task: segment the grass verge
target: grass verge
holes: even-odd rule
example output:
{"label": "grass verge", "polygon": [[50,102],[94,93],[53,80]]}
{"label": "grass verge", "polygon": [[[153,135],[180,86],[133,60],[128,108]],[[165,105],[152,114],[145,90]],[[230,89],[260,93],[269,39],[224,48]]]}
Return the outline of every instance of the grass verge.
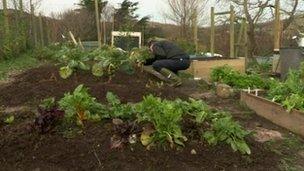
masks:
{"label": "grass verge", "polygon": [[18,57],[0,61],[0,81],[4,81],[8,79],[10,73],[16,72],[20,72],[24,70],[32,68],[40,64],[41,62],[37,59],[32,56],[31,53],[26,53],[22,55],[21,55]]}

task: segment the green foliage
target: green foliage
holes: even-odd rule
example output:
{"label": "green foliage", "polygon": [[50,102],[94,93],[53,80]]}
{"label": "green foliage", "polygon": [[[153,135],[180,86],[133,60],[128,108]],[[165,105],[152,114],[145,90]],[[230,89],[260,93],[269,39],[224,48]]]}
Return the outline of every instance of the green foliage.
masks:
{"label": "green foliage", "polygon": [[177,100],[176,102],[180,104],[179,106],[182,108],[184,114],[187,114],[195,118],[195,122],[199,124],[203,123],[206,119],[212,117],[209,115],[213,115],[212,114],[210,110],[209,107],[206,103],[201,100],[197,100],[190,98],[189,101],[185,101]]}
{"label": "green foliage", "polygon": [[219,67],[217,67],[212,69],[211,75],[211,79],[213,82],[217,82],[224,83],[230,86],[241,89],[252,88],[263,88],[267,89],[269,85],[268,85],[267,81],[262,78],[258,75],[254,74],[251,75],[243,74],[235,70],[227,65]]}
{"label": "green foliage", "polygon": [[15,118],[13,115],[8,117],[4,120],[4,123],[8,124],[12,124],[14,122]]}
{"label": "green foliage", "polygon": [[179,108],[178,104],[171,101],[163,100],[159,98],[158,98],[151,95],[144,97],[144,100],[136,106],[139,121],[147,121],[152,122],[156,130],[153,136],[153,141],[162,144],[169,142],[171,147],[173,147],[175,143],[184,147],[184,142],[188,140],[182,133],[180,123],[182,119],[182,112],[181,108]]}
{"label": "green foliage", "polygon": [[105,107],[101,104],[96,101],[96,98],[92,97],[88,92],[88,89],[83,86],[84,85],[79,85],[74,91],[71,95],[71,93],[66,93],[63,98],[59,101],[59,108],[65,112],[65,120],[67,124],[71,124],[75,123],[80,126],[83,126],[83,121],[87,120],[92,121],[99,121],[104,115]]}
{"label": "green foliage", "polygon": [[6,80],[11,72],[20,72],[20,71],[35,67],[37,67],[38,66],[40,62],[35,58],[32,57],[31,54],[27,53],[15,58],[10,58],[6,60],[0,61],[0,80]]}
{"label": "green foliage", "polygon": [[92,74],[99,77],[104,76],[109,76],[113,75],[116,71],[120,69],[130,74],[134,72],[132,65],[129,59],[128,58],[128,54],[116,48],[105,46],[105,47],[98,49],[95,50],[89,54],[90,58],[94,58],[95,63],[92,68]]}
{"label": "green foliage", "polygon": [[144,48],[135,48],[131,51],[130,56],[131,57],[129,57],[132,62],[140,64],[144,64],[146,61],[152,57],[151,53],[150,53],[148,48],[146,47]]}
{"label": "green foliage", "polygon": [[270,85],[270,89],[267,94],[267,98],[275,102],[283,104],[283,105],[289,112],[293,109],[297,109],[303,111],[304,111],[304,82],[303,78],[304,74],[304,67],[302,62],[302,65],[299,71],[296,71],[290,70],[287,77],[286,81],[282,82],[280,82],[276,80],[272,80],[271,84]]}
{"label": "green foliage", "polygon": [[54,108],[56,105],[55,98],[53,97],[45,99],[40,103],[39,107],[43,109],[48,110]]}
{"label": "green foliage", "polygon": [[58,44],[52,44],[48,46],[35,48],[32,55],[37,59],[42,60],[55,61],[57,62],[60,58],[62,54],[59,54],[62,49],[62,46],[65,46],[61,44],[56,43]]}
{"label": "green foliage", "polygon": [[286,98],[283,102],[283,106],[286,107],[287,111],[290,112],[291,112],[292,109],[297,109],[303,111],[304,111],[304,96],[302,95],[296,94],[292,94]]}
{"label": "green foliage", "polygon": [[108,104],[107,107],[107,114],[106,118],[117,118],[128,119],[133,117],[134,115],[133,107],[129,104],[122,104],[119,98],[111,92],[108,92],[106,96]]}
{"label": "green foliage", "polygon": [[8,27],[9,29],[7,33],[6,30],[6,26],[4,23],[4,17],[2,9],[0,12],[0,60],[5,59],[10,59],[20,55],[25,52],[29,46],[27,45],[29,44],[27,34],[29,28],[29,24],[26,19],[25,21],[23,16],[21,16],[19,12],[11,13],[10,12],[8,17],[9,23]]}
{"label": "green foliage", "polygon": [[65,65],[64,67],[60,68],[60,70],[59,72],[61,77],[65,79],[69,78],[75,70],[79,70],[77,69],[84,70],[89,70],[90,68],[90,66],[85,62],[89,61],[89,57],[87,53],[79,48],[80,47],[73,47],[63,46],[61,50],[58,51],[55,55],[59,57],[59,61]]}
{"label": "green foliage", "polygon": [[269,59],[269,61],[265,61],[260,63],[256,62],[257,61],[247,64],[249,65],[247,71],[248,72],[252,74],[266,74],[271,73],[272,67],[272,63],[270,61]]}
{"label": "green foliage", "polygon": [[243,154],[251,154],[251,151],[244,138],[250,134],[250,132],[246,131],[237,123],[233,121],[231,117],[223,117],[225,118],[214,119],[213,121],[211,130],[204,133],[203,137],[207,140],[209,144],[214,145],[219,144],[217,143],[223,142],[229,144],[234,151],[239,151]]}
{"label": "green foliage", "polygon": [[[95,1],[93,0],[80,0],[80,4],[79,5],[84,8],[89,10],[92,11],[93,14],[95,11]],[[101,0],[97,0],[98,5],[99,9],[100,14],[105,6],[106,8],[106,6],[108,3],[108,1]]]}

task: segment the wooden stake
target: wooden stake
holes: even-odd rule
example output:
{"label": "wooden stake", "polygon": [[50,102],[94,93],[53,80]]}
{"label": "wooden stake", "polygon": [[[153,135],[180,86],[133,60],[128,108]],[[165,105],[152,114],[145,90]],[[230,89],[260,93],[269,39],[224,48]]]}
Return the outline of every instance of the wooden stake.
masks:
{"label": "wooden stake", "polygon": [[33,6],[32,1],[30,1],[31,18],[32,22],[32,28],[31,28],[33,36],[34,42],[34,47],[36,47],[38,43],[37,32],[35,17],[34,4]]}
{"label": "wooden stake", "polygon": [[112,32],[115,31],[115,14],[114,12],[112,19]]}
{"label": "wooden stake", "polygon": [[230,9],[230,58],[235,58],[235,36],[234,38],[235,34],[235,26],[234,28],[235,15],[234,8],[231,4]]}
{"label": "wooden stake", "polygon": [[107,41],[107,39],[106,34],[107,36],[106,31],[107,31],[106,28],[106,22],[104,17],[103,20],[103,37],[104,35],[103,40],[103,44],[106,45]]}
{"label": "wooden stake", "polygon": [[80,38],[78,38],[78,42],[81,49],[84,50],[85,50],[85,49]]}
{"label": "wooden stake", "polygon": [[280,19],[280,0],[276,0],[275,3],[275,15],[274,30],[274,51],[278,52],[280,48],[280,24],[281,26]]}
{"label": "wooden stake", "polygon": [[70,31],[69,30],[69,34],[72,40],[76,47],[77,45],[78,47],[78,44],[72,32]]}
{"label": "wooden stake", "polygon": [[4,37],[9,37],[9,31],[10,33],[9,24],[9,18],[7,8],[7,0],[3,0],[3,7],[4,21],[4,26],[5,34],[6,36]]}
{"label": "wooden stake", "polygon": [[248,24],[246,20],[245,19],[244,32],[244,37],[245,51],[245,71],[247,70],[248,62],[248,47],[250,42],[248,40]]}
{"label": "wooden stake", "polygon": [[96,22],[98,37],[98,43],[100,49],[102,46],[101,36],[100,21],[100,16],[98,6],[98,0],[95,0],[95,8]]}
{"label": "wooden stake", "polygon": [[43,46],[45,45],[44,38],[43,25],[42,16],[43,15],[39,14],[39,20],[40,34],[40,39],[41,43],[40,41],[42,47]]}
{"label": "wooden stake", "polygon": [[195,10],[193,20],[192,22],[193,26],[193,40],[195,45],[196,55],[198,52],[198,23],[197,16],[198,18],[197,10]]}
{"label": "wooden stake", "polygon": [[243,18],[242,21],[238,36],[237,43],[235,49],[236,47],[235,52],[235,56],[238,57],[239,55],[239,50],[241,46],[242,40],[245,33],[244,34],[244,29],[246,22],[245,18],[244,20]]}
{"label": "wooden stake", "polygon": [[211,28],[210,41],[210,51],[212,56],[214,56],[214,46],[215,30],[215,16],[214,7],[211,7],[211,26],[210,30]]}

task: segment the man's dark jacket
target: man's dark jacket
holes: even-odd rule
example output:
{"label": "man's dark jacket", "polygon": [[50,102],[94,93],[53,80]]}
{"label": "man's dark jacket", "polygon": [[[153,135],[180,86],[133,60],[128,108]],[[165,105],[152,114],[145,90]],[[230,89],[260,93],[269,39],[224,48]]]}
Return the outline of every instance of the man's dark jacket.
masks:
{"label": "man's dark jacket", "polygon": [[188,55],[179,47],[173,43],[172,43],[168,41],[160,41],[153,44],[153,54],[154,54],[156,59],[165,59],[182,58],[187,58]]}

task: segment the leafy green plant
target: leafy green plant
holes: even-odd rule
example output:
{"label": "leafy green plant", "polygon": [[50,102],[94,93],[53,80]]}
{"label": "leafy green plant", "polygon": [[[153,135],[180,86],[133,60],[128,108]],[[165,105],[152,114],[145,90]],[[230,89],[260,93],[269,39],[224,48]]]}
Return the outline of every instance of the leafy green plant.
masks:
{"label": "leafy green plant", "polygon": [[90,57],[94,59],[95,63],[92,68],[92,74],[99,77],[104,76],[110,76],[114,74],[117,70],[121,69],[131,74],[134,72],[132,66],[131,62],[129,61],[127,53],[123,51],[116,48],[105,46],[103,47],[95,50],[89,54]]}
{"label": "leafy green plant", "polygon": [[146,61],[152,57],[151,53],[150,53],[148,48],[146,47],[144,48],[134,48],[131,52],[129,57],[131,61],[138,64],[139,65],[143,65]]}
{"label": "leafy green plant", "polygon": [[268,82],[262,78],[258,75],[254,74],[249,75],[240,73],[227,65],[224,65],[224,66],[213,68],[212,72],[211,73],[211,79],[213,82],[217,82],[224,83],[228,85],[236,88],[243,89],[250,87],[251,88],[263,88],[267,89],[268,87]]}
{"label": "leafy green plant", "polygon": [[8,124],[12,124],[13,123],[15,119],[14,115],[12,115],[8,117],[4,120],[4,123]]}
{"label": "leafy green plant", "polygon": [[293,109],[297,109],[303,111],[304,111],[304,96],[299,94],[293,94],[289,96],[282,102],[284,108],[285,107],[289,113]]}
{"label": "leafy green plant", "polygon": [[134,115],[134,113],[132,105],[128,104],[122,104],[119,98],[111,92],[108,92],[106,96],[108,104],[107,107],[108,112],[107,113],[107,118],[120,118],[124,119],[133,117]]}
{"label": "leafy green plant", "polygon": [[155,127],[155,131],[152,136],[152,142],[158,142],[163,145],[168,142],[172,148],[177,144],[178,145],[184,146],[184,142],[188,140],[182,133],[180,123],[182,119],[182,115],[183,113],[181,109],[177,104],[171,101],[163,100],[158,98],[151,95],[144,97],[144,100],[135,107],[138,114],[138,121],[147,121],[153,123],[154,127]]}
{"label": "leafy green plant", "polygon": [[40,103],[39,107],[45,109],[50,109],[54,107],[55,106],[56,106],[55,98],[53,97],[45,99]]}
{"label": "leafy green plant", "polygon": [[288,74],[287,79],[283,82],[278,81],[276,80],[272,80],[270,85],[270,89],[267,93],[267,98],[275,102],[280,103],[290,112],[292,109],[296,109],[304,111],[304,82],[303,75],[304,75],[303,64],[299,71],[296,71],[290,70]]}
{"label": "leafy green plant", "polygon": [[212,114],[210,110],[208,105],[204,102],[201,100],[197,100],[190,98],[189,101],[185,101],[177,100],[176,102],[180,104],[179,106],[182,108],[184,114],[187,114],[195,118],[195,122],[199,124],[203,123],[206,120],[204,119],[210,118]]}
{"label": "leafy green plant", "polygon": [[231,117],[222,117],[224,118],[219,118],[213,119],[211,130],[204,133],[203,136],[208,142],[209,144],[214,145],[219,144],[217,143],[223,142],[230,145],[233,150],[235,151],[239,151],[244,154],[251,154],[251,151],[244,138],[250,134],[251,133],[245,130],[237,123],[233,121]]}
{"label": "leafy green plant", "polygon": [[83,86],[84,85],[79,85],[74,91],[71,95],[71,93],[66,93],[63,98],[59,101],[59,106],[61,110],[64,110],[65,114],[65,120],[69,123],[77,123],[77,125],[83,126],[83,121],[88,120],[93,121],[97,121],[101,120],[104,115],[105,110],[105,106],[104,106],[96,101],[96,98],[92,97],[88,92],[88,89]]}
{"label": "leafy green plant", "polygon": [[65,65],[66,66],[61,67],[59,72],[61,77],[64,79],[66,79],[70,77],[73,73],[74,71],[79,69],[84,70],[89,70],[90,68],[90,66],[85,62],[89,61],[89,57],[87,53],[79,48],[80,47],[73,47],[63,46],[61,50],[55,55],[59,57],[59,61]]}

